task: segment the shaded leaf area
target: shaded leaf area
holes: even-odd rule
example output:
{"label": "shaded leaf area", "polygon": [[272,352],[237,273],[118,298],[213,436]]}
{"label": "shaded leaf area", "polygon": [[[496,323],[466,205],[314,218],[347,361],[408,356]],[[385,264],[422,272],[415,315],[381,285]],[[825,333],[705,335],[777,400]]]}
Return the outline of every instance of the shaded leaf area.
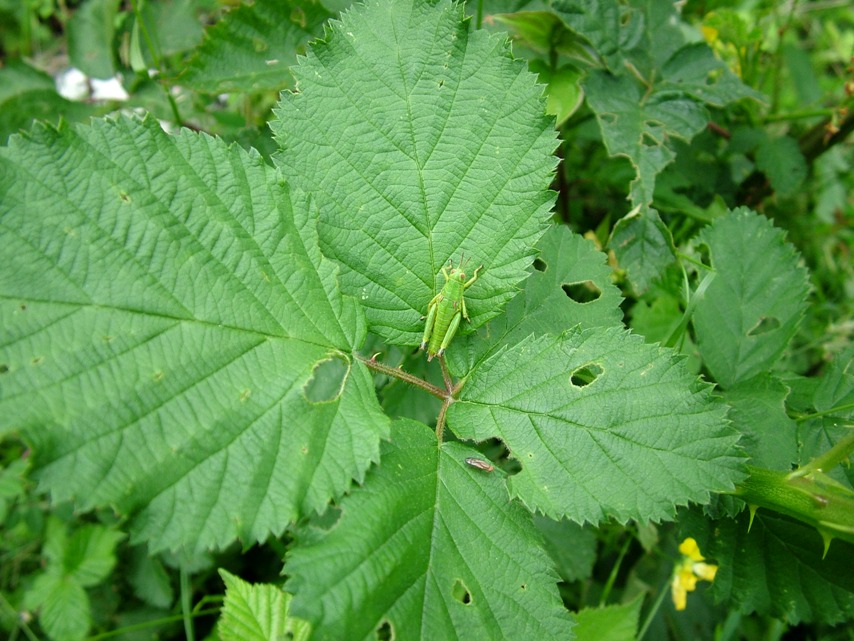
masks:
{"label": "shaded leaf area", "polygon": [[743,435],[740,444],[751,457],[751,464],[772,469],[789,470],[799,459],[798,446],[797,425],[786,413],[785,401],[790,389],[776,378],[767,374],[763,374],[736,384],[725,392],[724,398],[731,407],[730,417],[734,426]]}
{"label": "shaded leaf area", "polygon": [[746,208],[739,208],[704,229],[694,241],[694,245],[707,247],[715,277],[696,306],[692,320],[697,336],[699,349],[705,365],[720,385],[726,388],[770,369],[778,359],[794,335],[805,312],[808,289],[808,274],[793,246],[785,242],[784,232],[774,227],[768,219]]}
{"label": "shaded leaf area", "polygon": [[735,445],[739,435],[725,423],[725,406],[712,397],[708,388],[687,372],[679,357],[619,328],[575,329],[558,336],[531,337],[497,352],[480,365],[448,412],[448,424],[459,437],[478,440],[500,437],[523,469],[508,481],[512,495],[552,518],[566,517],[579,523],[613,519],[617,521],[672,519],[676,506],[692,502],[707,502],[711,492],[730,490],[743,477],[740,453]]}
{"label": "shaded leaf area", "polygon": [[746,86],[704,43],[688,42],[676,8],[673,4],[635,0],[626,4],[613,0],[556,0],[552,6],[567,28],[586,38],[599,56],[599,68],[592,69],[582,83],[588,102],[598,119],[606,147],[612,156],[623,155],[631,161],[637,172],[631,191],[631,205],[644,208],[652,202],[656,176],[676,157],[672,142],[676,138],[688,141],[707,125],[709,118],[705,105],[720,107],[744,98],[762,99],[761,94]]}
{"label": "shaded leaf area", "polygon": [[71,64],[91,77],[102,79],[111,78],[117,74],[113,51],[113,41],[115,37],[116,20],[120,0],[87,0],[75,11],[68,23],[68,47]]}
{"label": "shaded leaf area", "polygon": [[297,538],[299,545],[290,552],[285,569],[290,578],[286,587],[295,594],[292,612],[313,622],[315,639],[375,639],[378,628],[400,640],[509,639],[570,639],[571,618],[561,603],[555,583],[557,579],[528,512],[508,497],[502,471],[486,472],[466,464],[465,459],[480,453],[458,442],[447,442],[438,447],[435,436],[427,426],[404,418],[392,425],[392,442],[383,445],[383,465],[370,471],[364,484],[341,502],[341,519],[327,531],[306,527]]}
{"label": "shaded leaf area", "polygon": [[[797,434],[799,449],[798,464],[805,465],[814,458],[826,452],[851,434],[851,418],[854,414],[854,346],[849,346],[846,350],[836,355],[820,379],[800,379],[799,383],[804,383],[809,386],[809,401],[806,406],[798,408],[806,414],[818,412],[822,415],[799,422]],[[826,471],[829,477],[854,489],[854,466],[843,464]]]}
{"label": "shaded leaf area", "polygon": [[72,122],[82,121],[102,111],[103,109],[90,104],[74,102],[65,99],[57,93],[54,78],[20,60],[12,59],[5,61],[5,67],[0,68],[0,142],[6,144],[8,137],[19,130],[28,128],[33,121],[38,119],[58,122],[60,118]]}
{"label": "shaded leaf area", "polygon": [[276,159],[294,183],[317,196],[321,220],[319,231],[322,250],[342,264],[342,289],[363,301],[371,328],[390,343],[418,345],[424,328],[418,319],[442,284],[441,267],[466,255],[469,271],[484,263],[479,281],[465,293],[472,328],[500,314],[530,264],[534,244],[544,231],[554,195],[548,190],[556,160],[552,153],[557,143],[553,119],[545,116],[542,90],[522,61],[511,58],[505,37],[470,30],[459,5],[448,2],[387,3],[371,1],[334,22],[325,42],[314,46],[295,69],[297,92],[283,94],[272,127],[284,150]]}
{"label": "shaded leaf area", "polygon": [[693,512],[687,520],[688,533],[696,538],[705,556],[720,566],[712,586],[716,599],[744,613],[754,612],[783,619],[792,623],[814,621],[832,624],[854,617],[854,545],[838,540],[832,541],[825,557],[822,536],[812,527],[786,517],[760,509],[750,525],[750,514],[745,511],[736,519],[724,519],[712,522]]}
{"label": "shaded leaf area", "polygon": [[576,325],[584,328],[621,326],[622,316],[620,291],[611,281],[611,271],[604,253],[596,250],[592,242],[562,226],[552,226],[538,243],[539,253],[531,268],[523,289],[507,306],[506,313],[491,322],[479,332],[465,340],[457,340],[448,352],[449,365],[454,373],[463,374],[503,346],[513,345],[532,334],[558,334]]}
{"label": "shaded leaf area", "polygon": [[[4,329],[0,356],[0,432],[20,429],[33,444],[39,477],[57,500],[75,498],[80,509],[109,504],[134,517],[131,533],[150,542],[152,549],[187,547],[194,550],[226,545],[239,535],[247,544],[283,530],[297,515],[321,508],[376,460],[387,423],[378,406],[368,371],[345,355],[364,340],[365,322],[354,301],[339,294],[334,266],[320,256],[307,197],[291,191],[258,155],[188,131],[169,137],[151,118],[95,122],[90,128],[38,128],[0,152],[0,189],[3,193],[0,233],[0,323]],[[321,362],[345,360],[348,369],[337,390],[320,392],[321,401],[313,402],[304,391]]]}
{"label": "shaded leaf area", "polygon": [[219,572],[226,586],[226,592],[219,627],[219,638],[223,641],[267,641],[277,639],[291,639],[295,641],[306,641],[310,635],[310,626],[306,623],[289,617],[288,612],[292,596],[278,586],[269,584],[250,584],[221,568]]}
{"label": "shaded leaf area", "polygon": [[237,92],[254,92],[279,89],[292,85],[292,76],[287,68],[296,62],[298,54],[304,53],[307,41],[322,34],[322,25],[331,16],[319,3],[275,0],[257,0],[253,3],[239,5],[208,30],[205,39],[177,81],[181,84],[206,93]]}

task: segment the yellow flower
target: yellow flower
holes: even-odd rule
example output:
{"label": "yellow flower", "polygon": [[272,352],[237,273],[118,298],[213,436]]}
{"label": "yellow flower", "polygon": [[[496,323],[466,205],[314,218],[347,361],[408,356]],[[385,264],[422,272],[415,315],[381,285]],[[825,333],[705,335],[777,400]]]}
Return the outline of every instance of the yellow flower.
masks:
{"label": "yellow flower", "polygon": [[672,596],[676,610],[685,610],[688,592],[694,591],[698,580],[713,581],[718,568],[716,565],[705,563],[695,539],[688,537],[680,544],[679,550],[682,555],[682,559],[676,566],[671,584]]}

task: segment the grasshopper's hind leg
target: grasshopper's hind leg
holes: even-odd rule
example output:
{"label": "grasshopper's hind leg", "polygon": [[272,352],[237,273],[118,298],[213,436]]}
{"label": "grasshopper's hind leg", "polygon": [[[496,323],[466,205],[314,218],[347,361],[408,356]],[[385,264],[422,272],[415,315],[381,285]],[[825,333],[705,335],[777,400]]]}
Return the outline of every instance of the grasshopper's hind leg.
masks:
{"label": "grasshopper's hind leg", "polygon": [[448,327],[439,349],[436,354],[437,356],[442,357],[458,329],[460,325],[462,317],[462,309],[455,314]]}

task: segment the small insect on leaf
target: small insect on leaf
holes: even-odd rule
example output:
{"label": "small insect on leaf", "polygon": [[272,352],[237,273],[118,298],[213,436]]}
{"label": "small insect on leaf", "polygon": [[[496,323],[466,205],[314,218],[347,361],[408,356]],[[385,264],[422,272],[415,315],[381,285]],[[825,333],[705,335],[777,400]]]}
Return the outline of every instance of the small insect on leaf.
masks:
{"label": "small insect on leaf", "polygon": [[465,459],[466,463],[471,466],[486,472],[491,472],[494,470],[494,466],[488,462],[478,458],[470,457]]}
{"label": "small insect on leaf", "polygon": [[428,361],[437,355],[441,358],[459,328],[462,319],[469,320],[466,304],[464,298],[464,292],[477,281],[479,272],[483,269],[483,264],[475,269],[471,279],[467,279],[463,269],[464,260],[462,256],[456,268],[449,259],[449,265],[440,270],[446,282],[441,290],[428,304],[427,314],[423,317],[426,321],[420,350],[426,349],[428,354]]}

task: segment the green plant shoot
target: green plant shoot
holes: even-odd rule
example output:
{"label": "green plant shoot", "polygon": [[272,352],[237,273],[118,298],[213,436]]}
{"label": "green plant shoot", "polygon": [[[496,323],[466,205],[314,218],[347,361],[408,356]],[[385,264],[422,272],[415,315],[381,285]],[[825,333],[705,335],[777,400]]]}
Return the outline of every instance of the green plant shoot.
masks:
{"label": "green plant shoot", "polygon": [[482,269],[483,265],[476,268],[471,279],[466,280],[466,275],[462,270],[463,262],[462,257],[456,269],[449,259],[449,267],[442,267],[442,273],[445,278],[445,283],[441,291],[429,302],[424,333],[420,349],[427,349],[428,361],[435,356],[442,356],[459,328],[462,318],[469,320],[463,293],[478,279],[478,272]]}

